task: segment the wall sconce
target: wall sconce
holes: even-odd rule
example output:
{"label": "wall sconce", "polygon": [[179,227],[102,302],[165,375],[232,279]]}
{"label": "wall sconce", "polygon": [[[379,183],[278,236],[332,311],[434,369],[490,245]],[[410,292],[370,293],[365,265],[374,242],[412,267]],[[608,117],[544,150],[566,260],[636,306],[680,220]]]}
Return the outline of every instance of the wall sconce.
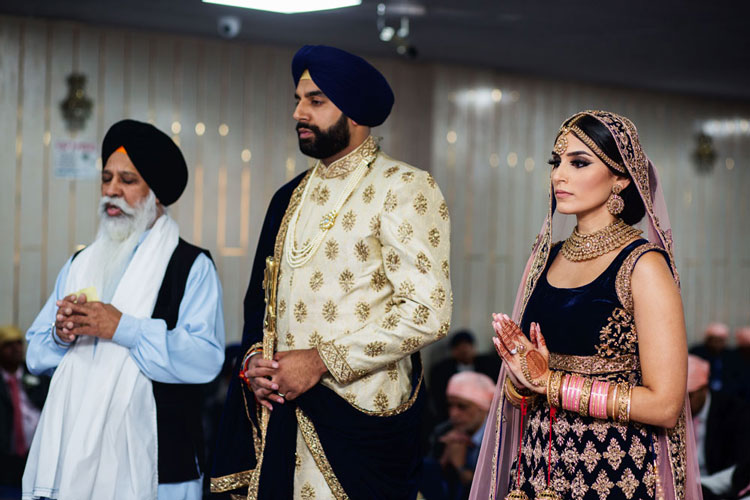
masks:
{"label": "wall sconce", "polygon": [[91,115],[93,105],[93,101],[85,95],[86,76],[80,73],[72,73],[67,77],[68,89],[68,94],[65,99],[60,104],[62,115],[68,131],[75,133],[85,128],[86,122]]}

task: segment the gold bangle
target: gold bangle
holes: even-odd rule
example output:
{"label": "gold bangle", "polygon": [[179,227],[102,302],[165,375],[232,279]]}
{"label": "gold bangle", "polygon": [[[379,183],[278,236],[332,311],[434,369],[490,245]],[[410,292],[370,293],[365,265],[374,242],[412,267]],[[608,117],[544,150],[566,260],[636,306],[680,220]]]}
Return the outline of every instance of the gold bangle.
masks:
{"label": "gold bangle", "polygon": [[562,382],[562,378],[564,373],[561,371],[551,371],[551,372],[548,378],[547,389],[547,400],[550,407],[560,408],[560,389]]}
{"label": "gold bangle", "polygon": [[[609,403],[609,393],[608,398],[607,404],[608,412],[609,417],[614,421],[616,421],[616,413],[618,392],[619,383],[613,383],[610,389],[613,393],[612,402],[611,406]],[[610,405],[611,407],[611,413],[610,410]]]}
{"label": "gold bangle", "polygon": [[579,403],[579,414],[585,417],[589,415],[589,402],[590,400],[592,387],[594,380],[586,377],[581,391],[581,395]]}
{"label": "gold bangle", "polygon": [[617,422],[623,424],[627,424],[629,420],[627,410],[630,392],[630,384],[623,382],[619,384],[619,392],[617,406]]}
{"label": "gold bangle", "polygon": [[525,388],[519,388],[515,386],[510,378],[506,377],[504,385],[504,391],[506,396],[509,400],[514,406],[520,406],[522,398],[526,398],[528,400],[532,400],[536,398],[537,394]]}

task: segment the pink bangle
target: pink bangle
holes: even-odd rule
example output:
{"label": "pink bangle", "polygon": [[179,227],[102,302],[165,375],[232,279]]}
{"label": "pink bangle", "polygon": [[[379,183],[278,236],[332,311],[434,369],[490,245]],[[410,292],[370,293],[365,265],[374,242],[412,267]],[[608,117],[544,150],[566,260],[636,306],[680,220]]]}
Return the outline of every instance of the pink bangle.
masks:
{"label": "pink bangle", "polygon": [[590,416],[597,418],[606,419],[607,417],[606,409],[607,399],[610,384],[609,382],[595,381],[592,387],[592,392],[590,401],[589,412]]}
{"label": "pink bangle", "polygon": [[568,388],[567,406],[564,408],[569,411],[573,411],[577,412],[579,408],[581,394],[585,379],[576,375],[571,375],[571,377]]}

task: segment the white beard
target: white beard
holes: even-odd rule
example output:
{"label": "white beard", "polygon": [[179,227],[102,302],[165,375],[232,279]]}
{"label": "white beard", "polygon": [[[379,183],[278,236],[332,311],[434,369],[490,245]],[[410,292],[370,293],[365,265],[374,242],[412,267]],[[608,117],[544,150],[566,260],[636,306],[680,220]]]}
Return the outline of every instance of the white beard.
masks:
{"label": "white beard", "polygon": [[[101,198],[99,206],[100,223],[96,238],[91,247],[91,268],[99,271],[98,288],[101,302],[109,303],[143,233],[156,221],[157,207],[155,194],[150,189],[148,196],[138,205],[131,207],[124,199],[105,196]],[[121,209],[122,214],[114,217],[108,215],[105,208],[107,204],[114,205]]]}

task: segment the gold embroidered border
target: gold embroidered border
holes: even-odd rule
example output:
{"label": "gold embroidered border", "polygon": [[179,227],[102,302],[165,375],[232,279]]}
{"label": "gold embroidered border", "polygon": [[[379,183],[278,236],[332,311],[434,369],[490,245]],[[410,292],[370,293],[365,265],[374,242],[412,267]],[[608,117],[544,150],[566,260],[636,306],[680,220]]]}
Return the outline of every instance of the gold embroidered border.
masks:
{"label": "gold embroidered border", "polygon": [[220,493],[244,487],[249,485],[253,470],[243,471],[216,478],[211,478],[210,483],[210,491],[213,493]]}
{"label": "gold embroidered border", "polygon": [[344,356],[335,345],[333,341],[320,343],[317,347],[318,353],[331,374],[340,384],[347,384],[353,381],[357,378],[357,374],[348,364]]}
{"label": "gold embroidered border", "polygon": [[633,270],[638,259],[645,253],[652,250],[662,250],[661,246],[651,243],[644,243],[633,250],[623,263],[618,271],[616,278],[615,285],[616,292],[621,303],[628,312],[633,313],[634,309],[632,293],[632,284],[631,282]]}
{"label": "gold embroidered border", "polygon": [[687,467],[686,444],[687,437],[685,419],[685,408],[683,407],[676,426],[672,429],[667,429],[667,445],[676,500],[681,500],[685,498],[685,490],[687,475]]}
{"label": "gold embroidered border", "polygon": [[348,496],[339,482],[328,461],[313,424],[298,406],[295,410],[298,424],[303,437],[320,471],[329,487],[337,500],[348,500]]}
{"label": "gold embroidered border", "polygon": [[551,353],[550,358],[550,369],[579,373],[588,375],[592,375],[619,372],[626,372],[638,370],[640,368],[640,364],[638,356],[633,354],[624,355],[612,358],[606,358],[598,356],[586,356],[566,355]]}
{"label": "gold embroidered border", "polygon": [[378,142],[371,136],[369,136],[361,145],[345,156],[333,162],[325,168],[319,168],[318,172],[318,176],[325,179],[329,179],[348,174],[357,167],[364,161],[370,163],[377,154],[379,147]]}
{"label": "gold embroidered border", "polygon": [[361,412],[371,416],[388,417],[400,414],[409,409],[415,401],[420,391],[424,375],[424,371],[420,375],[417,386],[412,395],[409,399],[395,408],[383,411],[379,411],[367,410],[351,403],[349,404]]}

